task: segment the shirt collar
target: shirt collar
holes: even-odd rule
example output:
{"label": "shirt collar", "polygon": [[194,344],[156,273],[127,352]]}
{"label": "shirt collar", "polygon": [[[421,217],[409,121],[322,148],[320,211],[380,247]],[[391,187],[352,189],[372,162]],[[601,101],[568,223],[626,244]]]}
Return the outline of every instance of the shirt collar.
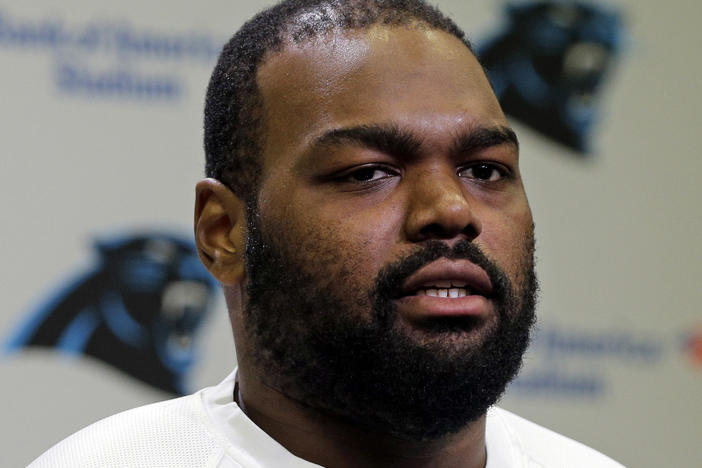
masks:
{"label": "shirt collar", "polygon": [[201,394],[202,401],[211,423],[215,425],[217,432],[225,437],[229,443],[229,450],[236,459],[248,462],[244,466],[287,468],[320,468],[320,466],[309,462],[294,455],[261,429],[251,420],[247,416],[234,401],[233,397],[234,385],[237,373],[236,369],[217,386],[205,389]]}

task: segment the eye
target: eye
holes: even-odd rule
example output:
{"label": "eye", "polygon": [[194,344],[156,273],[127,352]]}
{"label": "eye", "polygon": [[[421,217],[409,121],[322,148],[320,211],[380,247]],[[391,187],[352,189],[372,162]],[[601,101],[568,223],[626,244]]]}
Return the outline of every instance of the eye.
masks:
{"label": "eye", "polygon": [[505,169],[495,164],[487,163],[478,163],[470,166],[459,169],[458,176],[481,181],[488,181],[492,182],[500,180],[507,175]]}
{"label": "eye", "polygon": [[367,183],[382,180],[395,174],[389,168],[374,166],[364,166],[347,173],[342,177],[343,181],[355,183]]}

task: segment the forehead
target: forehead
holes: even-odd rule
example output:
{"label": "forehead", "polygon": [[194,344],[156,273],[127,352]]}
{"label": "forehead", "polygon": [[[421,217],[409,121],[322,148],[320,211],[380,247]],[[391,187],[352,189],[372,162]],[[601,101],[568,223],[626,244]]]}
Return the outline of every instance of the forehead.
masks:
{"label": "forehead", "polygon": [[396,27],[377,26],[364,30],[332,32],[299,44],[288,44],[280,51],[269,56],[259,68],[258,83],[264,106],[264,167],[271,158],[292,158],[326,130],[348,126],[374,124],[393,125],[421,133],[423,137],[441,139],[442,135],[474,126],[506,125],[505,119],[482,69],[469,49],[457,38],[445,32],[427,28],[400,26]]}

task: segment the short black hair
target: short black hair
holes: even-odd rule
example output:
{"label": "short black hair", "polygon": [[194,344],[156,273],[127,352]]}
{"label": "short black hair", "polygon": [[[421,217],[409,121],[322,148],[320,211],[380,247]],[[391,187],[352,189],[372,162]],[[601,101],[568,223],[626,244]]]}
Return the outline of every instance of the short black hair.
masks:
{"label": "short black hair", "polygon": [[[220,180],[242,199],[249,201],[257,188],[261,169],[260,156],[263,146],[262,124],[263,102],[257,83],[257,69],[267,54],[281,50],[287,40],[299,43],[333,30],[362,30],[378,24],[393,26],[409,25],[414,23],[450,33],[459,39],[472,51],[470,43],[461,29],[440,11],[421,0],[286,0],[263,11],[244,24],[224,47],[211,77],[206,96],[204,126],[204,144],[206,156],[206,175]],[[304,14],[304,21],[299,20]]]}

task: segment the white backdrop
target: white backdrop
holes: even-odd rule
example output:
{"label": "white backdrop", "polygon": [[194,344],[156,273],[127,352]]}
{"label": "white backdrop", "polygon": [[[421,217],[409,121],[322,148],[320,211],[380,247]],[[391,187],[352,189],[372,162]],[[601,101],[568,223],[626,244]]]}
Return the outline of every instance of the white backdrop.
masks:
{"label": "white backdrop", "polygon": [[[702,126],[700,86],[699,22],[702,6],[694,0],[624,0],[615,3],[627,13],[628,46],[603,98],[603,118],[596,133],[596,152],[584,160],[515,122],[522,144],[522,167],[537,226],[538,269],[542,285],[539,332],[523,373],[503,401],[503,406],[597,448],[632,467],[702,466],[702,359],[685,344],[691,335],[702,341],[702,260],[701,159],[697,132]],[[203,175],[202,114],[204,91],[215,59],[211,52],[264,4],[252,1],[166,2],[0,1],[0,138],[1,290],[0,340],[5,338],[47,292],[91,261],[90,242],[97,233],[161,226],[190,233],[194,183]],[[117,411],[167,397],[89,358],[66,358],[50,352],[35,350],[0,356],[1,389],[0,414],[1,466],[22,466],[57,441],[86,424]],[[193,389],[217,382],[236,362],[222,300],[202,331],[201,361],[193,374]],[[478,41],[500,24],[499,2],[445,0],[436,2]],[[188,46],[176,55],[137,42],[135,37],[177,37]],[[49,24],[59,24],[74,40],[60,43],[51,37]]]}

